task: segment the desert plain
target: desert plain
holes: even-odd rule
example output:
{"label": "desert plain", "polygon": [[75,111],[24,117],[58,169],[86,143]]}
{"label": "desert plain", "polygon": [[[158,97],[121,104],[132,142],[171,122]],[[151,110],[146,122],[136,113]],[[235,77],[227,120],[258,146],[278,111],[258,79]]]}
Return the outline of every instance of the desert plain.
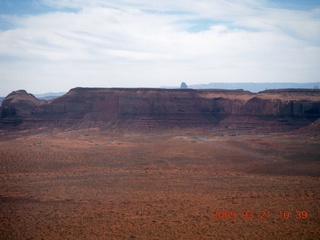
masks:
{"label": "desert plain", "polygon": [[0,132],[0,239],[320,239],[320,139],[318,135],[299,134],[294,132],[280,133],[271,133],[226,129],[173,128],[164,130],[136,131],[128,129],[103,130],[98,128],[76,129],[42,128],[38,129]]}

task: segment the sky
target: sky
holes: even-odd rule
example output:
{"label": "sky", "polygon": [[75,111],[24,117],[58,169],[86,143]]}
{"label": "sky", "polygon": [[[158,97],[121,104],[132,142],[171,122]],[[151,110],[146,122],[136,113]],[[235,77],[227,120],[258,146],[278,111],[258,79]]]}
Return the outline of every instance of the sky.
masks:
{"label": "sky", "polygon": [[5,96],[15,90],[24,89],[34,94],[50,92],[66,92],[73,87],[146,87],[179,86],[182,81],[189,85],[216,82],[320,82],[320,0],[164,0],[160,1],[140,0],[135,1],[127,0],[0,0],[0,96]]}

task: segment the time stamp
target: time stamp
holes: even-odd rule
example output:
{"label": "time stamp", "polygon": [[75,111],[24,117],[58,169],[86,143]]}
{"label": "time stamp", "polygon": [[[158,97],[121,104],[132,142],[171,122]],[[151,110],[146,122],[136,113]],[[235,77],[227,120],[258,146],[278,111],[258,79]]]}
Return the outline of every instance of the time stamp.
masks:
{"label": "time stamp", "polygon": [[244,210],[239,212],[232,210],[214,210],[212,214],[212,218],[215,219],[224,219],[228,220],[239,219],[249,220],[254,219],[259,219],[261,220],[266,219],[270,219],[275,218],[287,220],[292,219],[300,220],[304,220],[308,219],[309,213],[305,210],[297,210],[293,211],[285,210],[278,211],[262,210],[258,211],[248,210]]}

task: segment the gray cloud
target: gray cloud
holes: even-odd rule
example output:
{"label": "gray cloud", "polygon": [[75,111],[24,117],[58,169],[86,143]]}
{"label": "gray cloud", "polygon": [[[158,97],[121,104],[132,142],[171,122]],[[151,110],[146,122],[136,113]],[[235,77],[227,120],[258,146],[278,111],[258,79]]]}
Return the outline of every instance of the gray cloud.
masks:
{"label": "gray cloud", "polygon": [[[106,4],[105,1],[46,0],[42,2],[53,9],[51,12],[35,15],[7,16],[15,27],[0,32],[0,54],[1,96],[13,90],[23,88],[35,93],[54,91],[66,91],[72,87],[80,86],[103,87],[158,87],[164,85],[178,85],[182,81],[192,84],[222,81],[237,82],[241,81],[264,82],[286,81],[301,82],[318,81],[320,76],[318,69],[320,62],[320,28],[319,9],[304,11],[271,7],[266,1],[206,1],[161,1],[157,2],[143,1],[134,4],[130,1],[120,1]],[[190,31],[195,22],[200,24],[198,31]],[[205,27],[201,28],[201,19],[208,20]]]}

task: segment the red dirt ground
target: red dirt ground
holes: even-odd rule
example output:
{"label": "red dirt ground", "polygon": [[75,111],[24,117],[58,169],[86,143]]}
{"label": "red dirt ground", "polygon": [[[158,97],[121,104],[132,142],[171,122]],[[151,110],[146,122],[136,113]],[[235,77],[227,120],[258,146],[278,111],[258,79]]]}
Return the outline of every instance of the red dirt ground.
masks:
{"label": "red dirt ground", "polygon": [[[205,131],[196,129],[167,131],[148,133],[131,132],[123,133],[93,129],[66,131],[42,129],[35,131],[13,132],[2,132],[0,136],[0,239],[318,239],[320,234],[320,138],[292,134],[278,135],[251,134],[223,131]],[[235,220],[227,217],[232,209],[236,214]]]}

